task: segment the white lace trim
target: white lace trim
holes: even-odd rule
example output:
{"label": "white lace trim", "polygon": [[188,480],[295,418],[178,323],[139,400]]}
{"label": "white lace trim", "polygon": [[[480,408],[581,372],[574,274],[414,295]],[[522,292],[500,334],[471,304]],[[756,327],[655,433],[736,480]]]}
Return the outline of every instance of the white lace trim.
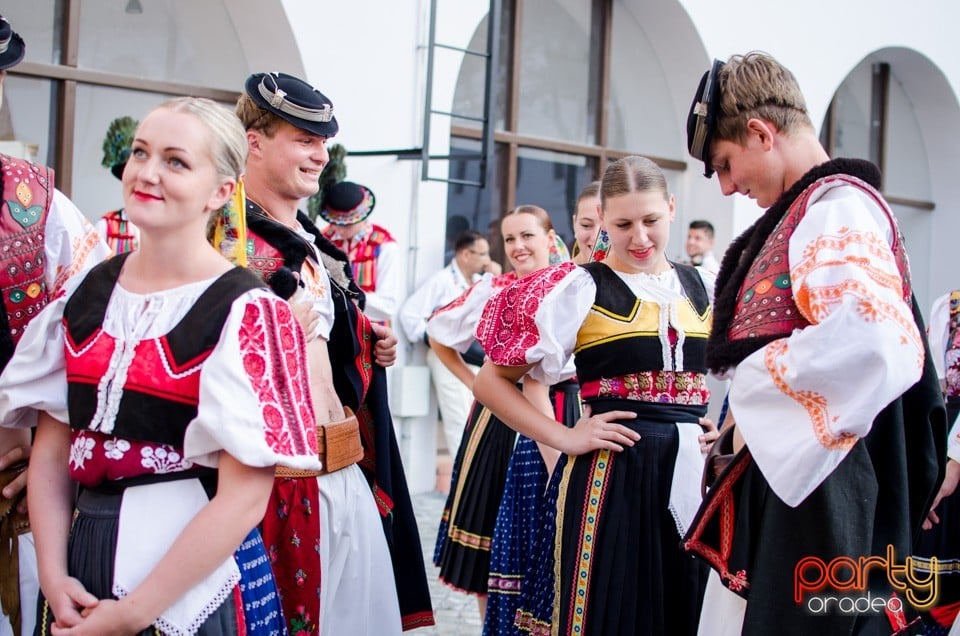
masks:
{"label": "white lace trim", "polygon": [[668,509],[674,522],[675,526],[680,537],[682,538],[686,536],[687,529],[685,525],[681,519],[678,511],[674,504],[668,504]]}
{"label": "white lace trim", "polygon": [[81,356],[94,346],[94,345],[104,333],[102,329],[100,329],[87,345],[78,350],[73,348],[69,339],[65,339],[65,343],[67,351],[71,356],[76,358]]}
{"label": "white lace trim", "polygon": [[[201,611],[185,629],[181,628],[165,619],[162,614],[152,623],[166,636],[194,636],[203,624],[226,600],[232,596],[233,590],[238,584],[240,580],[240,575],[238,570],[227,578],[224,584],[212,598],[206,603]],[[114,595],[119,599],[124,597],[130,592],[119,585],[114,585],[112,590]]]}
{"label": "white lace trim", "polygon": [[174,379],[181,379],[197,373],[201,370],[202,365],[197,365],[192,367],[181,373],[175,373],[171,367],[166,353],[161,344],[161,338],[153,339],[154,343],[159,355],[159,357],[168,376]]}
{"label": "white lace trim", "polygon": [[673,370],[677,372],[684,372],[684,356],[683,349],[685,342],[685,331],[680,325],[680,321],[678,313],[678,303],[669,302],[670,318],[671,322],[677,334],[677,341],[675,349]]}
{"label": "white lace trim", "polygon": [[107,371],[98,383],[97,400],[97,408],[88,429],[111,435],[113,431],[129,369],[135,356],[137,346],[163,309],[166,297],[160,295],[145,299],[142,312],[135,318],[135,322],[129,330],[124,330],[129,336],[115,339],[116,344]]}
{"label": "white lace trim", "polygon": [[668,370],[673,369],[673,360],[672,349],[669,337],[669,328],[670,316],[669,305],[662,302],[659,306],[658,329],[658,334],[661,344],[663,369]]}

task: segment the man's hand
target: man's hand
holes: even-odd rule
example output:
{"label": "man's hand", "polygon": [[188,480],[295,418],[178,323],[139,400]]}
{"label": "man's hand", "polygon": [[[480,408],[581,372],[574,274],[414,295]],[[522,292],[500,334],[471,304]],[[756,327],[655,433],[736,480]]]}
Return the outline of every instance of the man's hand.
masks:
{"label": "man's hand", "polygon": [[498,262],[490,260],[484,267],[483,272],[492,274],[496,276],[502,274],[502,266]]}
{"label": "man's hand", "polygon": [[702,416],[699,420],[699,424],[704,431],[705,432],[698,437],[701,453],[707,454],[719,436],[719,432],[716,426],[711,419]]}
{"label": "man's hand", "polygon": [[[0,457],[0,471],[4,470],[13,465],[29,459],[31,449],[29,445],[21,445],[13,448]],[[27,484],[27,471],[24,470],[12,481],[0,491],[0,496],[6,499],[13,499],[20,495],[25,489]],[[18,504],[17,511],[23,514],[27,514],[27,504],[25,496],[22,501]]]}
{"label": "man's hand", "polygon": [[306,339],[310,339],[316,331],[318,325],[320,320],[320,313],[314,309],[314,305],[312,301],[299,301],[293,302],[291,298],[290,306],[295,318],[300,325]]}
{"label": "man's hand", "polygon": [[374,358],[376,363],[382,367],[388,367],[393,365],[396,361],[398,340],[392,329],[386,326],[376,323],[372,323],[373,332],[377,339],[374,349]]}

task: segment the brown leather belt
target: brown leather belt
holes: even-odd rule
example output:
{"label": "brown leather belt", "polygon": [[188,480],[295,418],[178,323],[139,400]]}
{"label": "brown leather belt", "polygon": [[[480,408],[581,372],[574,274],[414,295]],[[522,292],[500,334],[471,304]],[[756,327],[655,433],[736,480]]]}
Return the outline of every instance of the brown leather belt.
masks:
{"label": "brown leather belt", "polygon": [[[18,535],[28,532],[30,528],[27,516],[16,511],[16,507],[24,498],[26,491],[22,491],[14,500],[0,498],[0,610],[8,616],[15,634],[20,634],[21,618],[19,587],[19,564]],[[22,472],[26,469],[26,463],[23,462],[0,471],[0,489],[11,483]]]}
{"label": "brown leather belt", "polygon": [[363,456],[363,450],[359,430],[359,424],[356,417],[349,408],[343,407],[347,416],[343,421],[329,423],[325,425],[317,425],[317,434],[318,456],[323,468],[319,471],[301,470],[280,466],[276,467],[275,473],[276,477],[293,478],[313,477],[335,472],[354,464],[361,460]]}

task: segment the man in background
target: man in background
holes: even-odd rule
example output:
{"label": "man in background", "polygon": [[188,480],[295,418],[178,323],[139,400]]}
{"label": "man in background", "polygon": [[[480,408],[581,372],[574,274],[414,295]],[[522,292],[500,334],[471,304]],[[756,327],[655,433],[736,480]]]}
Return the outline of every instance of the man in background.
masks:
{"label": "man in background", "polygon": [[694,266],[703,268],[707,272],[715,276],[719,270],[719,263],[713,252],[715,230],[711,222],[704,220],[692,220],[689,225],[685,246],[686,253],[688,258],[687,263]]}
{"label": "man in background", "polygon": [[[434,311],[454,300],[479,279],[489,266],[490,260],[489,244],[482,234],[474,230],[466,230],[457,236],[454,244],[455,256],[447,266],[433,275],[404,302],[397,319],[411,343],[425,340],[427,321]],[[437,397],[446,442],[451,455],[456,454],[473,399],[471,391],[443,364],[432,350],[428,350],[426,358]],[[475,340],[474,345],[464,356],[465,363],[479,367],[483,361],[483,352]]]}

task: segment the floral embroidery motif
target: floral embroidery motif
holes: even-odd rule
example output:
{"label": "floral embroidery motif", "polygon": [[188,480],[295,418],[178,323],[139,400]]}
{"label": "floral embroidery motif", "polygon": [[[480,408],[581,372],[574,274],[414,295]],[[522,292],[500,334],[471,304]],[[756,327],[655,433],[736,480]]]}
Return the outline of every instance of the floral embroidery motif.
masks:
{"label": "floral embroidery motif", "polygon": [[153,473],[162,474],[181,471],[190,468],[193,464],[189,460],[185,460],[179,452],[170,447],[158,446],[156,447],[145,447],[141,449],[141,465],[146,468],[150,469]]}
{"label": "floral embroidery motif", "polygon": [[81,434],[76,436],[71,446],[69,462],[74,470],[79,470],[84,468],[85,462],[93,457],[93,449],[95,445],[95,440]]}
{"label": "floral embroidery motif", "polygon": [[182,451],[172,446],[159,445],[125,439],[88,430],[71,431],[72,438],[70,464],[70,477],[82,485],[92,487],[105,482],[136,477],[147,474],[175,472],[192,468],[193,462],[184,460]]}
{"label": "floral embroidery motif", "polygon": [[855,435],[848,433],[837,435],[830,429],[831,419],[828,408],[826,397],[814,391],[804,390],[795,390],[786,383],[787,366],[779,362],[780,358],[787,354],[789,348],[786,339],[779,339],[766,346],[764,358],[766,367],[772,378],[775,385],[786,395],[795,401],[806,410],[812,425],[814,434],[819,443],[828,450],[848,450],[854,446],[859,438]]}
{"label": "floral embroidery motif", "polygon": [[315,627],[312,621],[309,613],[303,605],[299,605],[296,609],[296,615],[290,618],[291,636],[310,636],[314,633]]}
{"label": "floral embroidery motif", "polygon": [[703,374],[692,372],[677,372],[666,370],[653,371],[628,374],[623,376],[581,382],[581,398],[611,397],[648,402],[699,405],[706,404],[709,400],[710,394]]}
{"label": "floral embroidery motif", "polygon": [[739,592],[743,591],[745,588],[749,587],[745,570],[741,569],[734,574],[730,574],[726,577],[728,586],[732,591]]}
{"label": "floral embroidery motif", "polygon": [[290,307],[280,299],[263,297],[247,304],[240,329],[239,339],[243,366],[250,379],[253,389],[259,400],[265,425],[264,434],[267,444],[276,452],[285,456],[314,455],[318,452],[314,416],[306,372],[305,344],[302,331],[297,328]]}
{"label": "floral embroidery motif", "polygon": [[946,392],[948,396],[960,396],[960,290],[951,291],[949,299],[949,328],[945,354],[946,378]]}
{"label": "floral embroidery motif", "polygon": [[909,342],[918,353],[916,361],[917,367],[922,369],[924,350],[919,331],[911,316],[904,314],[897,305],[881,300],[862,282],[852,279],[848,279],[839,284],[817,287],[802,285],[797,295],[797,304],[801,311],[810,317],[811,321],[815,324],[823,320],[841,305],[845,297],[853,297],[856,304],[856,313],[864,322],[873,323],[891,321],[897,325],[902,332],[901,341],[905,344]]}
{"label": "floral embroidery motif", "polygon": [[517,281],[489,300],[485,306],[476,334],[489,358],[496,364],[507,366],[521,366],[526,364],[526,352],[540,340],[539,331],[535,322],[536,313],[544,297],[565,277],[577,267],[573,262],[568,261],[560,265],[539,270]]}
{"label": "floral embroidery motif", "polygon": [[[818,268],[852,264],[864,270],[870,278],[883,287],[895,290],[899,293],[902,289],[902,280],[899,273],[895,274],[876,266],[881,263],[894,266],[896,261],[888,243],[883,238],[872,232],[861,232],[843,226],[837,235],[821,235],[805,247],[797,265],[792,272],[794,278],[805,277]],[[869,258],[856,254],[845,254],[833,259],[821,259],[821,253],[829,251],[842,253],[851,245],[858,245],[869,254]]]}
{"label": "floral embroidery motif", "polygon": [[0,252],[2,263],[0,270],[0,294],[6,307],[10,334],[15,345],[19,341],[28,322],[41,311],[53,295],[45,283],[46,261],[44,247],[46,236],[46,220],[53,192],[50,182],[53,173],[48,169],[13,157],[3,157],[2,167],[5,177],[0,195],[0,224],[3,230],[0,239]]}
{"label": "floral embroidery motif", "polygon": [[126,452],[130,450],[131,445],[128,441],[121,439],[115,438],[105,442],[103,445],[105,457],[112,460],[121,460]]}

